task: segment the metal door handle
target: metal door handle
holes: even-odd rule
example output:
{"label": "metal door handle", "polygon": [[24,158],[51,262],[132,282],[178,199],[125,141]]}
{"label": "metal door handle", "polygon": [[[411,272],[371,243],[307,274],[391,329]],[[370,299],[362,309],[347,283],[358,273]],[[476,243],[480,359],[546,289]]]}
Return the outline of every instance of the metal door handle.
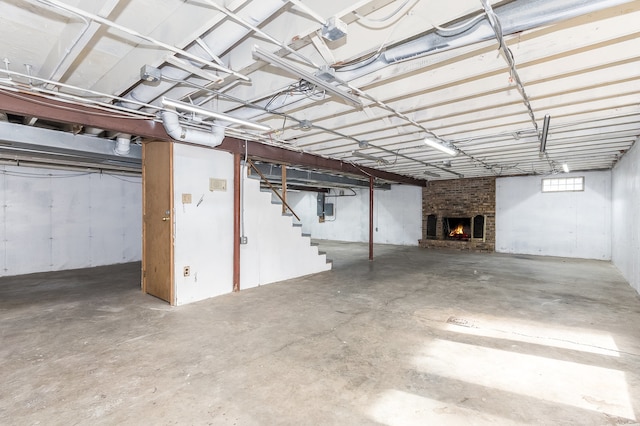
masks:
{"label": "metal door handle", "polygon": [[170,217],[164,217],[163,216],[162,221],[166,221],[170,220]]}

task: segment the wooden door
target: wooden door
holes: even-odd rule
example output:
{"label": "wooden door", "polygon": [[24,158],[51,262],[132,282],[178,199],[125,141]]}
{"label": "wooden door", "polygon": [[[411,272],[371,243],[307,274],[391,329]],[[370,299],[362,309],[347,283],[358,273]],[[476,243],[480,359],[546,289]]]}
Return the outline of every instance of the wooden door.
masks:
{"label": "wooden door", "polygon": [[144,142],[142,147],[143,193],[143,232],[142,287],[143,291],[175,305],[174,286],[173,231],[174,216],[173,209],[173,142]]}

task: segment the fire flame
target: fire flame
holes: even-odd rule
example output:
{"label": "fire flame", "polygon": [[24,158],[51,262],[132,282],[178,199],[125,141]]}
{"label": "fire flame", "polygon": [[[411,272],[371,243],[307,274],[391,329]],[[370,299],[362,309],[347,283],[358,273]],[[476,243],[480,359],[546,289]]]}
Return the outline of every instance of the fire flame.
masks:
{"label": "fire flame", "polygon": [[456,235],[460,235],[464,234],[464,231],[463,224],[458,224],[456,228],[455,228],[450,232],[449,236],[452,237]]}

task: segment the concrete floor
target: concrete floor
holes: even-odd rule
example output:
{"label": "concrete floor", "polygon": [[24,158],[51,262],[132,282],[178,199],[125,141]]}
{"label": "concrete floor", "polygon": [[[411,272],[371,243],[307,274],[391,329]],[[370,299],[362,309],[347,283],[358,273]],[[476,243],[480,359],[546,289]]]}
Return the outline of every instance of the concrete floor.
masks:
{"label": "concrete floor", "polygon": [[425,250],[412,247],[376,246],[376,261],[367,262],[367,245],[322,242],[322,248],[335,259],[333,271],[249,290],[175,308],[139,291],[139,263],[0,279],[0,425],[88,425],[117,424],[164,425],[415,425],[558,424],[600,425],[635,424],[640,417],[640,298],[609,262]]}

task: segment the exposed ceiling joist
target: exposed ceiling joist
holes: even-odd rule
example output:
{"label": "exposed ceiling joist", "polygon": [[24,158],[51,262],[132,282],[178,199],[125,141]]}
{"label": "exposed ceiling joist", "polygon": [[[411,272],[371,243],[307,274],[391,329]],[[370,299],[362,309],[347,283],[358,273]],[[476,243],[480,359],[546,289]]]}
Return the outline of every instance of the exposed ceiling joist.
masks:
{"label": "exposed ceiling joist", "polygon": [[[0,91],[0,110],[13,114],[28,116],[64,123],[80,124],[96,128],[139,136],[147,139],[161,141],[172,141],[161,123],[133,114],[124,114],[84,105],[71,104],[30,94]],[[216,149],[242,154],[246,151],[250,155],[270,161],[303,166],[358,176],[369,176],[388,181],[424,187],[426,181],[403,175],[326,158],[307,153],[294,151],[253,141],[246,141],[235,138],[226,137],[222,144]],[[93,139],[94,145],[99,145],[97,140]],[[16,135],[9,138],[19,138],[22,136]],[[110,155],[106,149],[103,155]],[[78,149],[83,152],[85,146]],[[74,135],[64,134],[70,138]]]}

